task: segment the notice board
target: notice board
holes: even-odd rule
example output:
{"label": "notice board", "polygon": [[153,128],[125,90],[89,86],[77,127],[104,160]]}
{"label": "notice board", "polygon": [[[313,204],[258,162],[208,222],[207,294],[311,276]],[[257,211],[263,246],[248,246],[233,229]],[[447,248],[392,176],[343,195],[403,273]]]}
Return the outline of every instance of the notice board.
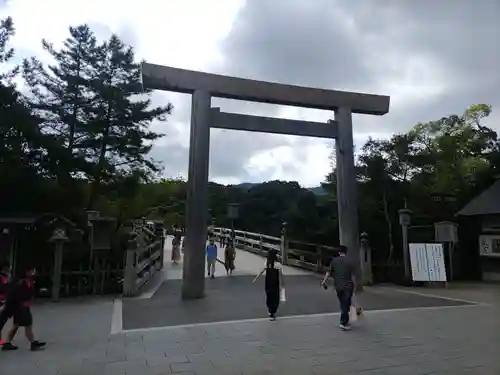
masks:
{"label": "notice board", "polygon": [[447,282],[443,244],[433,243],[427,244],[421,243],[417,243],[415,244],[409,244],[409,251],[413,282],[414,281],[443,282]]}

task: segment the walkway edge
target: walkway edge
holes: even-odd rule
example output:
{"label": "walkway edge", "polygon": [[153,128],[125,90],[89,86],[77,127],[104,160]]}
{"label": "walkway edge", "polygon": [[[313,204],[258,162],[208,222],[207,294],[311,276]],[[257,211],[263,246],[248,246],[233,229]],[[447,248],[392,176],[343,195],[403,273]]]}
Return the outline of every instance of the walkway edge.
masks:
{"label": "walkway edge", "polygon": [[111,330],[110,334],[113,335],[123,332],[123,304],[122,299],[116,298],[113,302],[113,309],[111,325]]}
{"label": "walkway edge", "polygon": [[489,306],[490,304],[481,303],[477,301],[474,301],[465,299],[446,296],[441,295],[437,294],[431,292],[431,293],[420,292],[415,290],[410,290],[399,287],[395,287],[393,288],[387,287],[389,288],[386,288],[399,293],[404,293],[409,294],[426,297],[436,298],[450,301],[459,302],[476,305],[478,304],[487,305]]}
{"label": "walkway edge", "polygon": [[[122,329],[121,332],[126,334],[143,333],[158,331],[164,331],[187,328],[233,324],[270,321],[268,317],[265,318],[245,319],[239,320],[221,321],[197,323],[178,325],[153,327],[130,329]],[[368,310],[363,313],[366,315],[374,315],[384,313],[393,313],[423,310],[435,310],[458,309],[465,308],[492,307],[487,304],[475,303],[474,304],[447,306],[413,307],[409,308],[373,310]],[[333,312],[331,313],[310,314],[302,315],[295,315],[279,317],[277,322],[298,319],[303,319],[314,318],[339,316],[341,312]],[[271,322],[269,324],[276,324],[276,322]]]}

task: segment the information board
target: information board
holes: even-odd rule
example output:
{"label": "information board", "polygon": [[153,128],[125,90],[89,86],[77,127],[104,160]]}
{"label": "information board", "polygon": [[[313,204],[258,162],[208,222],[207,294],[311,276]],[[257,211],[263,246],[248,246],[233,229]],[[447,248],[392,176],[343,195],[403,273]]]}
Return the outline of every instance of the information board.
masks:
{"label": "information board", "polygon": [[442,244],[423,244],[409,244],[409,251],[412,274],[413,281],[432,281],[445,282],[447,281],[443,246]]}

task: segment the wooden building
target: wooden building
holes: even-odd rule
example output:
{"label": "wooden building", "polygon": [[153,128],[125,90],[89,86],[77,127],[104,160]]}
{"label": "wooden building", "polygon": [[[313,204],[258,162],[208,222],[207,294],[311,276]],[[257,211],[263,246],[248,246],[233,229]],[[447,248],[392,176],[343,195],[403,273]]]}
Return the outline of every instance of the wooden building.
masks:
{"label": "wooden building", "polygon": [[460,223],[460,228],[461,246],[463,250],[463,254],[467,256],[463,263],[465,268],[469,268],[468,273],[475,274],[484,281],[500,281],[500,179],[497,179],[494,184],[472,200],[461,210],[457,213]]}

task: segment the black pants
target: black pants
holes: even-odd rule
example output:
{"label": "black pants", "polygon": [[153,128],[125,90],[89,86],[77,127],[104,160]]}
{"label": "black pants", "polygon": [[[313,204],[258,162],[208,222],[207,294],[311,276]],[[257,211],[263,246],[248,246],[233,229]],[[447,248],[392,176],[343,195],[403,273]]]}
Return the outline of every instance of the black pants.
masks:
{"label": "black pants", "polygon": [[14,313],[13,309],[8,306],[5,306],[3,310],[1,311],[0,316],[0,334],[8,320],[13,317]]}
{"label": "black pants", "polygon": [[340,320],[340,324],[347,325],[349,322],[349,314],[353,292],[353,290],[351,289],[337,289],[336,292],[339,300],[341,312]]}
{"label": "black pants", "polygon": [[266,304],[270,315],[275,315],[278,309],[280,300],[280,295],[279,290],[266,290]]}

